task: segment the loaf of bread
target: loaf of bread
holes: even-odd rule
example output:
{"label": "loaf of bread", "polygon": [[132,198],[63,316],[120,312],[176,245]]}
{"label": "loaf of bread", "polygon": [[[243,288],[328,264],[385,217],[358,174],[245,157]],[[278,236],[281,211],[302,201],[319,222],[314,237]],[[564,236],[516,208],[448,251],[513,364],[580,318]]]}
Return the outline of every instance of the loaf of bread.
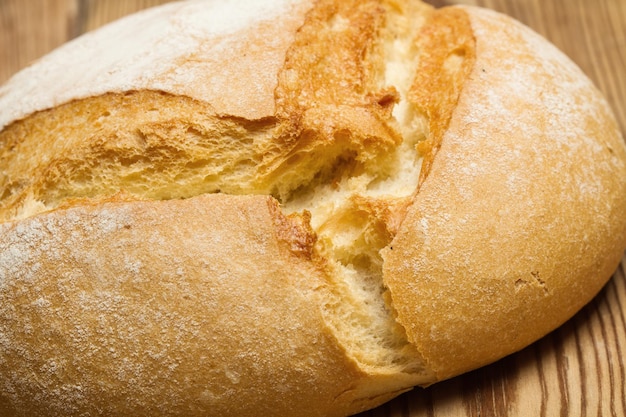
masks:
{"label": "loaf of bread", "polygon": [[539,35],[510,18],[485,9],[458,6],[439,9],[411,0],[209,0],[190,0],[141,11],[74,40],[21,71],[0,89],[0,416],[237,416],[345,416],[375,407],[415,386],[425,386],[491,363],[530,344],[562,324],[591,299],[612,275],[626,248],[626,146],[606,101],[576,66]]}

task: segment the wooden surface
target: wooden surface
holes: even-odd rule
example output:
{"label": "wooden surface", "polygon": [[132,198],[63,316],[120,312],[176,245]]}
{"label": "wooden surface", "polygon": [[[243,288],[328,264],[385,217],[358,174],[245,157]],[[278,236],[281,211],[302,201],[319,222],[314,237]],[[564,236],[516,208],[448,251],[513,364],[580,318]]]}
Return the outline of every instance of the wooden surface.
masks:
{"label": "wooden surface", "polygon": [[[362,417],[515,416],[626,416],[626,256],[611,281],[593,301],[571,320],[548,336],[520,352],[489,366],[460,377],[437,384],[427,389],[416,389],[375,410],[363,413]],[[626,0],[461,0],[445,1],[431,0],[438,6],[456,3],[472,4],[492,8],[514,16],[548,38],[571,57],[590,77],[607,97],[615,112],[622,130],[626,132]],[[168,1],[162,0],[0,0],[0,83],[22,67],[65,41],[125,14]]]}

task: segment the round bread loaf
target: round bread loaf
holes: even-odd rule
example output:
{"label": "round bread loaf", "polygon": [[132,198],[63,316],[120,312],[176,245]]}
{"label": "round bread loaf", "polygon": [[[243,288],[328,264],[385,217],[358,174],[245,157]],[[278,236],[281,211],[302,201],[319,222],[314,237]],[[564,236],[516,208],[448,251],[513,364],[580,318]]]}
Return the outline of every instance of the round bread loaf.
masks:
{"label": "round bread loaf", "polygon": [[616,268],[626,245],[626,147],[607,103],[578,68],[544,39],[506,16],[472,6],[434,9],[417,1],[214,0],[173,3],[134,14],[72,41],[15,75],[0,91],[0,416],[345,416],[372,408],[418,385],[428,385],[484,365],[523,348],[565,322],[600,290]]}

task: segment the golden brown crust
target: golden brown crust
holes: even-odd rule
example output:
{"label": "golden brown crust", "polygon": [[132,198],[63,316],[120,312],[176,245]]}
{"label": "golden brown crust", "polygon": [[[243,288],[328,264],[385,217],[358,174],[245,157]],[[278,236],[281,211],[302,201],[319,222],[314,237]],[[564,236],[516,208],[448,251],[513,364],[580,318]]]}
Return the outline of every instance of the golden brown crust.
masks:
{"label": "golden brown crust", "polygon": [[561,324],[592,298],[613,273],[626,246],[626,150],[614,119],[599,93],[571,62],[529,30],[503,16],[472,8],[467,9],[476,39],[476,62],[462,93],[429,174],[420,189],[395,240],[385,252],[385,281],[390,289],[398,319],[440,380],[483,365],[524,347]]}
{"label": "golden brown crust", "polygon": [[475,40],[470,21],[464,10],[456,8],[445,8],[436,11],[430,16],[420,32],[418,39],[419,62],[415,77],[407,100],[415,105],[417,110],[425,115],[429,121],[429,136],[418,144],[418,149],[424,157],[420,174],[420,184],[427,177],[449,123],[465,82],[475,65]]}

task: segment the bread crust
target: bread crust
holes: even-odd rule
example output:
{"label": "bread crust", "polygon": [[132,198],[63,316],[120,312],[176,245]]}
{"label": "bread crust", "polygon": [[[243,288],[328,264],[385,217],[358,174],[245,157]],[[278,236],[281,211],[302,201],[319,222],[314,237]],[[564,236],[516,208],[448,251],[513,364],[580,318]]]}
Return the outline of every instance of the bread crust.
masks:
{"label": "bread crust", "polygon": [[297,221],[285,217],[272,197],[214,194],[179,201],[119,202],[80,206],[0,225],[0,313],[2,394],[0,398],[1,415],[62,416],[84,414],[131,416],[178,415],[192,416],[221,415],[243,416],[282,415],[341,416],[369,409],[411,387],[414,378],[365,372],[350,356],[328,328],[321,310],[329,289],[323,268],[311,259],[313,235]]}
{"label": "bread crust", "polygon": [[518,350],[562,324],[595,295],[615,271],[626,244],[626,150],[617,125],[601,94],[570,60],[530,30],[504,16],[483,9],[463,8],[468,14],[476,40],[476,62],[466,82],[427,179],[422,184],[396,238],[384,252],[385,281],[389,287],[398,316],[410,338],[441,380],[483,365]]}

